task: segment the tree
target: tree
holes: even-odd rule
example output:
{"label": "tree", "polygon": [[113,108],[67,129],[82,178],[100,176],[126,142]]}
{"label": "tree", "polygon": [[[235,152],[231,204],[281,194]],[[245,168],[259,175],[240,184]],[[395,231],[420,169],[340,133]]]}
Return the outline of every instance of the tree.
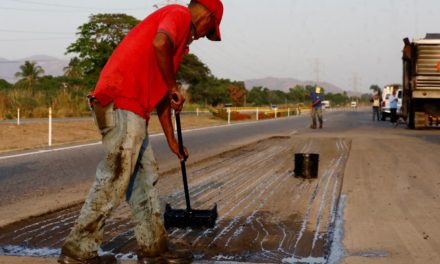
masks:
{"label": "tree", "polygon": [[288,94],[287,92],[287,97],[289,101],[295,102],[297,103],[306,101],[305,100],[306,94],[307,92],[303,86],[298,85],[293,88],[290,88]]}
{"label": "tree", "polygon": [[3,79],[0,79],[0,90],[5,89],[11,88],[12,86],[12,84]]}
{"label": "tree", "polygon": [[266,105],[270,104],[269,103],[269,92],[270,90],[268,88],[259,86],[260,87],[254,87],[249,91],[247,100],[257,106]]}
{"label": "tree", "polygon": [[382,91],[380,87],[378,85],[374,84],[375,85],[371,85],[369,89],[373,91],[373,93],[377,93],[381,98],[382,94]]}
{"label": "tree", "polygon": [[196,55],[192,54],[187,54],[184,58],[180,66],[180,69],[176,77],[176,79],[184,83],[191,85],[195,85],[199,83],[207,80],[212,75],[210,70]]}
{"label": "tree", "polygon": [[346,105],[350,100],[350,96],[349,98],[345,90],[343,94],[339,93],[334,94],[332,93],[328,93],[324,94],[324,99],[327,100],[331,101],[332,104],[338,106],[338,105],[341,106]]}
{"label": "tree", "polygon": [[75,57],[71,59],[68,66],[63,69],[64,71],[64,75],[67,77],[75,79],[80,79],[83,77],[83,73],[80,65],[80,61],[78,57]]}
{"label": "tree", "polygon": [[86,77],[89,84],[93,85],[96,83],[100,73],[110,56],[114,50],[132,28],[139,23],[139,20],[131,16],[124,14],[98,14],[89,16],[89,21],[78,28],[78,39],[67,48],[66,54],[72,53],[77,54],[79,61],[79,66],[81,69],[81,73]]}
{"label": "tree", "polygon": [[21,78],[20,81],[24,82],[27,86],[27,88],[32,90],[32,95],[34,95],[34,85],[40,76],[44,74],[44,71],[42,67],[36,64],[38,63],[35,62],[25,61],[25,63],[24,64],[20,66],[20,71],[15,74],[15,77],[20,78]]}
{"label": "tree", "polygon": [[232,103],[236,106],[243,106],[245,103],[246,98],[247,90],[246,90],[243,82],[237,82],[230,84],[228,88],[229,96]]}
{"label": "tree", "polygon": [[231,81],[227,79],[220,79],[213,77],[208,77],[206,80],[195,85],[191,85],[188,90],[192,102],[206,105],[207,104],[212,106],[216,106],[222,103],[230,102],[228,87],[231,85]]}
{"label": "tree", "polygon": [[269,93],[269,104],[281,104],[286,103],[287,99],[287,97],[286,93],[280,90],[271,90]]}

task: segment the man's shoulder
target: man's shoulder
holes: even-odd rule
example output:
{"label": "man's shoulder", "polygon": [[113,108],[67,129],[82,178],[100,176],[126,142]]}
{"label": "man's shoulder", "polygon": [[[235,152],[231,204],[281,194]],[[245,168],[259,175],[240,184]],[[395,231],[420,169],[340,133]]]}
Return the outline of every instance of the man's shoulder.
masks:
{"label": "man's shoulder", "polygon": [[191,14],[189,8],[181,5],[175,4],[171,4],[173,5],[169,5],[160,9],[160,11],[166,15],[180,16],[183,17],[191,18]]}

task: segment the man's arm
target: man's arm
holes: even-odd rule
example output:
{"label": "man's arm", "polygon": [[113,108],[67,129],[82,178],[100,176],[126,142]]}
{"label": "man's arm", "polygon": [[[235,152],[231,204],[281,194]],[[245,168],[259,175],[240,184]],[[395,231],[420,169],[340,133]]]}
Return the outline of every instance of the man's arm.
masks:
{"label": "man's arm", "polygon": [[155,37],[153,44],[160,72],[167,86],[168,90],[168,96],[170,99],[171,107],[178,113],[182,110],[185,99],[180,92],[177,85],[174,69],[173,57],[174,51],[173,52],[174,46],[167,34],[162,32],[158,32]]}
{"label": "man's arm", "polygon": [[321,100],[318,96],[314,99],[316,100],[312,102],[312,107],[313,107],[321,102]]}
{"label": "man's arm", "polygon": [[171,106],[169,97],[165,96],[159,103],[156,108],[160,122],[166,138],[169,146],[172,152],[176,154],[180,160],[187,159],[189,155],[187,150],[184,146],[184,151],[185,157],[180,153],[178,144],[175,138],[171,118]]}

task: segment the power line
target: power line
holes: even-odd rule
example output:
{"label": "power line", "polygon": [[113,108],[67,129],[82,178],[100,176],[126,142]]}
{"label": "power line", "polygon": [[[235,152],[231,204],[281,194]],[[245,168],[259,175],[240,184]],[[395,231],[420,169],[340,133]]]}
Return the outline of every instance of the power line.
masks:
{"label": "power line", "polygon": [[69,35],[76,34],[73,32],[56,32],[38,31],[34,31],[18,30],[6,29],[0,28],[0,32],[17,33],[23,33],[27,34],[31,33],[32,34],[53,34],[60,35],[58,34],[65,35]]}
{"label": "power line", "polygon": [[88,12],[90,11],[80,10],[71,10],[51,9],[53,10],[43,9],[25,8],[21,8],[7,7],[1,6],[0,9],[0,11],[10,10],[15,11],[35,12],[49,12],[60,13],[60,12],[64,13],[69,12],[69,13],[76,12]]}
{"label": "power line", "polygon": [[[66,8],[85,9],[102,9],[102,7],[83,6],[69,5],[58,4],[50,3],[39,2],[30,0],[9,0],[7,1],[12,1],[18,3],[35,5],[39,6],[56,7]],[[144,7],[135,7],[133,8],[126,8],[116,9],[104,8],[105,10],[116,11],[121,11],[126,10],[124,11],[135,10],[142,10],[146,8]]]}
{"label": "power line", "polygon": [[0,42],[13,42],[30,41],[39,41],[56,40],[69,40],[72,38],[27,38],[25,39],[0,39]]}
{"label": "power line", "polygon": [[37,60],[31,59],[25,59],[23,60],[11,60],[1,61],[0,59],[0,64],[11,64],[24,63],[26,61],[35,61],[39,63],[44,62],[59,62],[63,60],[51,59],[40,59],[42,60],[36,59]]}

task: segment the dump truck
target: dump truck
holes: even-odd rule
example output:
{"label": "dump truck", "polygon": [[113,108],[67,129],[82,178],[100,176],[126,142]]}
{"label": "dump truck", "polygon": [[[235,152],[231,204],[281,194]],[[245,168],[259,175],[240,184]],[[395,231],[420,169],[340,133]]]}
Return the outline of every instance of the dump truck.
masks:
{"label": "dump truck", "polygon": [[403,60],[403,99],[401,111],[401,115],[406,122],[409,128],[417,129],[421,129],[433,126],[440,127],[440,33],[434,34],[427,34],[424,39],[415,39],[411,41],[407,38],[404,39],[404,44],[402,60]]}

